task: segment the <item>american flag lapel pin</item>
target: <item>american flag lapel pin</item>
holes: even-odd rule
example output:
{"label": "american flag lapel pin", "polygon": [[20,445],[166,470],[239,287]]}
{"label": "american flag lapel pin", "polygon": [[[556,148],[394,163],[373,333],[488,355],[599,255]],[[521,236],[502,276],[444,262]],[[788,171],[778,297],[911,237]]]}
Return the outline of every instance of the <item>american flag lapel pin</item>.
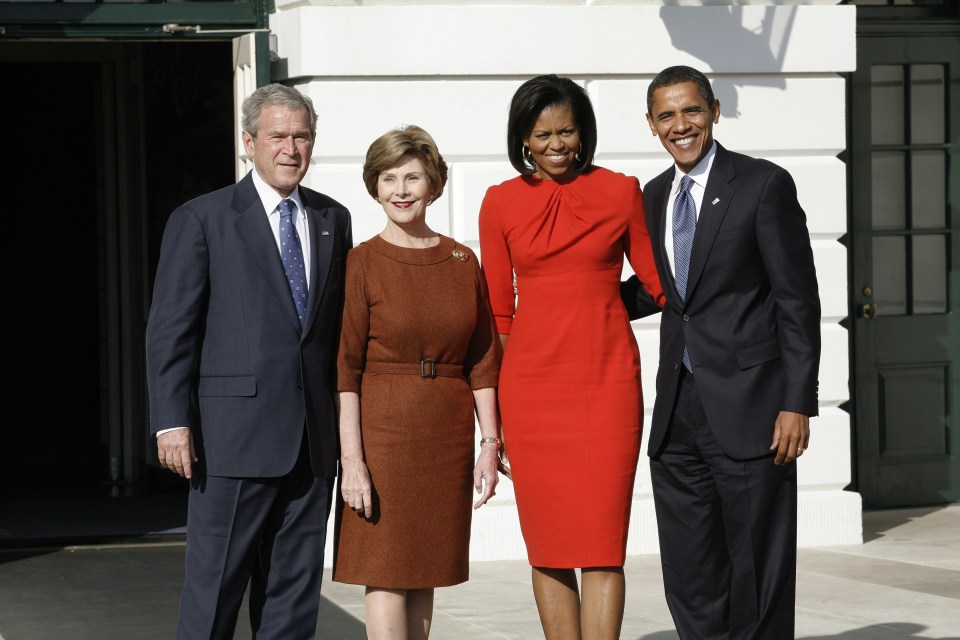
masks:
{"label": "american flag lapel pin", "polygon": [[330,232],[326,230],[323,230],[321,233],[322,236],[329,236],[330,234]]}
{"label": "american flag lapel pin", "polygon": [[718,197],[714,198],[711,204],[714,205],[715,205],[721,200],[719,199],[721,198]]}

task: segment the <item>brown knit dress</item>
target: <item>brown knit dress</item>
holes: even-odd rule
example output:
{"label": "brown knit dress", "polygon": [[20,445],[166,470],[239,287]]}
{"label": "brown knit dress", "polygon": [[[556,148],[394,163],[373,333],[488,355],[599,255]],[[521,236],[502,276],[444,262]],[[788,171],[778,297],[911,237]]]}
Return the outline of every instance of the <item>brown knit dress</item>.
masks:
{"label": "brown knit dress", "polygon": [[473,251],[442,235],[437,246],[422,250],[395,246],[377,236],[348,252],[346,295],[338,363],[339,391],[360,393],[363,450],[373,486],[373,516],[366,520],[345,506],[338,490],[333,580],[342,582],[397,589],[433,588],[461,583],[468,579],[475,433],[473,390],[497,386],[500,350],[478,261]]}

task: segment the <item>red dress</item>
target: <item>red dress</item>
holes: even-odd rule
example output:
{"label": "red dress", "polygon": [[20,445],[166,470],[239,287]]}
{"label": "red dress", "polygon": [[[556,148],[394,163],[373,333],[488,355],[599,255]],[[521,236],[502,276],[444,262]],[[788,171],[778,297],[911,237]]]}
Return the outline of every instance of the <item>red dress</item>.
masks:
{"label": "red dress", "polygon": [[[506,448],[510,459],[522,532],[531,565],[556,568],[622,566],[641,438],[642,406],[638,347],[618,291],[625,253],[645,288],[662,306],[664,299],[654,263],[644,217],[642,195],[637,179],[597,167],[566,184],[520,176],[488,189],[479,218],[482,263],[498,331],[510,335],[503,357],[498,392]],[[514,296],[512,274],[516,274],[518,296]]]}

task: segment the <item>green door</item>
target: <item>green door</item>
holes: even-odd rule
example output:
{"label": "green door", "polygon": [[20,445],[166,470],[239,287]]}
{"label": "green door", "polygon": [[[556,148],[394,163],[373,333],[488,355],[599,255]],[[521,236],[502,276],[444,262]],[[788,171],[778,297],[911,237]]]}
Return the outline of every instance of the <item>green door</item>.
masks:
{"label": "green door", "polygon": [[957,420],[960,407],[960,325],[958,319],[960,255],[957,236],[960,189],[960,156],[957,152],[960,117],[960,38],[912,35],[861,37],[858,41],[858,64],[851,83],[851,219],[853,388],[858,488],[867,507],[892,507],[943,503],[960,500],[960,427]]}

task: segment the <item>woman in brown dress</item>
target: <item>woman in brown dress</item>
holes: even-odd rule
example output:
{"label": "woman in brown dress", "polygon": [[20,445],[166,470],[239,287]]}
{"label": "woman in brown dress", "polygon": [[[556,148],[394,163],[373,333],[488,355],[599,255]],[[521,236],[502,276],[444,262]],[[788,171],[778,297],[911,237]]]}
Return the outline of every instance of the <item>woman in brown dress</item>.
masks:
{"label": "woman in brown dress", "polygon": [[[385,230],[348,253],[346,295],[338,363],[340,400],[341,472],[333,580],[366,586],[365,617],[369,639],[427,639],[431,625],[434,588],[462,583],[469,578],[470,485],[481,495],[472,507],[479,508],[495,493],[499,444],[496,399],[500,349],[477,257],[470,249],[431,230],[426,221],[426,206],[441,196],[448,170],[430,135],[418,127],[408,126],[383,134],[368,149],[362,174],[369,193],[381,204],[388,218]],[[474,465],[474,411],[481,427],[480,453]]]}

